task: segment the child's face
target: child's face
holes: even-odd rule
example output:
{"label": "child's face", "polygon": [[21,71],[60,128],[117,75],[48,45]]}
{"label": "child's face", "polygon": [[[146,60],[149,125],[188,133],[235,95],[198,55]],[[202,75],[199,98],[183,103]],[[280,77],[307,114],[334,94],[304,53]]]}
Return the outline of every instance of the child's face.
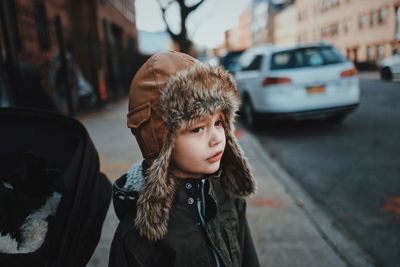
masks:
{"label": "child's face", "polygon": [[226,140],[222,113],[218,113],[216,114],[199,119],[194,125],[177,133],[172,153],[172,173],[179,178],[199,178],[203,175],[207,174],[211,174],[215,172],[219,169],[221,160],[225,147]]}

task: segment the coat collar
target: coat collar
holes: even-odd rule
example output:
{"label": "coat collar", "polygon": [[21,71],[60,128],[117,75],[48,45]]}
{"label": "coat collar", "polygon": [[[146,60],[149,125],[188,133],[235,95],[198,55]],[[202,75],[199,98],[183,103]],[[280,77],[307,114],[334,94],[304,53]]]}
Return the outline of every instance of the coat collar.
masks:
{"label": "coat collar", "polygon": [[[179,179],[177,183],[177,189],[173,205],[183,206],[189,213],[193,213],[196,219],[198,215],[197,212],[190,212],[197,209],[196,204],[198,198],[202,200],[202,178],[198,179]],[[204,178],[204,197],[206,205],[205,214],[206,212],[206,222],[210,220],[215,217],[218,213],[219,208],[219,204],[222,200],[220,197],[221,193],[216,191],[221,189],[220,182],[220,177],[221,173],[217,174],[219,175],[214,175]]]}

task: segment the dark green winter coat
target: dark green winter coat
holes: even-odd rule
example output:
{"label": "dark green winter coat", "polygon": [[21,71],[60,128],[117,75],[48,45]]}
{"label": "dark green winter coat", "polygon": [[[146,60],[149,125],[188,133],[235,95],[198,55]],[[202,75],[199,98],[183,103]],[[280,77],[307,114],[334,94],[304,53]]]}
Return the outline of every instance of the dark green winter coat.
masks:
{"label": "dark green winter coat", "polygon": [[120,223],[116,231],[111,247],[109,267],[189,267],[214,266],[229,267],[255,267],[259,266],[256,253],[249,230],[245,215],[246,211],[246,201],[242,198],[234,198],[230,196],[221,187],[221,177],[212,176],[204,179],[204,187],[201,179],[192,179],[178,180],[173,203],[170,212],[167,234],[162,240],[154,241],[141,237],[133,222],[136,214],[135,201],[140,193],[123,189],[127,179],[125,174],[114,185],[114,205],[117,215],[120,219]]}

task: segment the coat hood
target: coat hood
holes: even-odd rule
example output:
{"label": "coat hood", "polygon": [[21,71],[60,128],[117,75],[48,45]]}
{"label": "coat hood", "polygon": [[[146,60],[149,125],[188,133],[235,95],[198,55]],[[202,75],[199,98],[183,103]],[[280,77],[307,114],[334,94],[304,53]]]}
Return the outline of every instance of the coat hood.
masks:
{"label": "coat hood", "polygon": [[130,212],[136,213],[136,203],[139,195],[142,190],[144,182],[144,177],[142,163],[134,163],[131,167],[126,174],[123,175],[113,183],[113,204],[115,212],[119,220],[122,220],[125,215]]}
{"label": "coat hood", "polygon": [[228,193],[235,197],[246,196],[255,192],[255,184],[248,165],[233,133],[235,116],[240,104],[234,79],[228,72],[220,68],[215,68],[203,64],[186,54],[170,51],[153,55],[138,71],[131,84],[129,98],[129,111],[127,117],[127,124],[135,136],[148,167],[144,172],[145,177],[142,189],[137,201],[137,210],[136,217],[134,222],[141,235],[151,240],[159,240],[166,236],[170,210],[176,189],[176,181],[169,173],[169,167],[175,134],[203,116],[222,112],[226,120],[225,130],[226,140],[226,147],[221,163],[221,168],[223,175],[221,182]]}

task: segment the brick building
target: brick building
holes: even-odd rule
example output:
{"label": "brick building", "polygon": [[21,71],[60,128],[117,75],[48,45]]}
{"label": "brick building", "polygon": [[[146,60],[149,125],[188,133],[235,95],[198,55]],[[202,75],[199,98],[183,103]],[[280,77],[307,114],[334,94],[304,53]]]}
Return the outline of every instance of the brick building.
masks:
{"label": "brick building", "polygon": [[252,46],[253,41],[252,38],[251,26],[252,20],[251,9],[247,7],[242,13],[239,18],[238,26],[232,29],[225,32],[225,49],[228,51],[237,51],[244,50]]}
{"label": "brick building", "polygon": [[96,31],[100,45],[101,62],[98,69],[100,77],[105,74],[100,80],[104,80],[110,92],[117,95],[124,94],[129,88],[129,84],[135,69],[140,65],[138,51],[138,35],[135,20],[135,15],[134,0],[101,0],[98,6],[97,21]]}
{"label": "brick building", "polygon": [[275,17],[275,22],[273,42],[277,44],[292,44],[297,42],[297,13],[296,9],[294,5],[290,5],[280,12],[279,15]]}
{"label": "brick building", "polygon": [[297,0],[275,1],[285,3],[279,6],[273,5],[274,1],[262,0],[252,0],[252,13],[250,17],[250,22],[246,24],[248,29],[238,28],[229,32],[229,40],[243,41],[241,36],[250,28],[252,32],[252,45],[259,45],[268,43],[281,44],[288,44],[324,41],[332,43],[342,51],[349,59],[353,61],[361,68],[373,68],[378,60],[393,54],[395,50],[400,48],[400,0]]}
{"label": "brick building", "polygon": [[251,27],[252,33],[252,37],[254,45],[260,45],[273,42],[274,22],[274,17],[275,13],[271,7],[271,5],[266,1],[253,1],[252,6],[252,22]]}
{"label": "brick building", "polygon": [[60,18],[63,24],[64,36],[67,40],[70,39],[71,24],[68,12],[68,6],[66,1],[32,1],[16,0],[14,1],[6,0],[2,2],[2,16],[6,17],[6,21],[2,22],[1,42],[0,46],[3,52],[5,45],[4,35],[7,29],[10,40],[12,49],[14,54],[18,59],[31,64],[41,64],[46,59],[51,60],[50,56],[58,50],[57,45],[56,30],[54,22],[55,18]]}
{"label": "brick building", "polygon": [[[286,39],[294,40],[299,43],[318,41],[327,41],[332,43],[340,49],[350,59],[359,64],[366,67],[375,65],[376,61],[392,54],[395,49],[400,47],[400,0],[383,0],[379,1],[373,0],[297,0],[289,9],[281,12],[276,16],[276,21],[280,21],[275,29],[275,35],[274,42],[278,44],[287,42],[282,37],[286,33],[290,33],[291,37],[286,34]],[[296,19],[291,21],[289,16]]]}
{"label": "brick building", "polygon": [[275,34],[274,36],[275,30],[276,16],[283,7],[291,4],[293,0],[278,1],[280,4],[273,4],[274,1],[266,0],[252,0],[248,7],[240,14],[238,26],[230,30],[225,32],[225,46],[226,50],[231,51],[243,50],[252,46],[256,46],[274,42]]}
{"label": "brick building", "polygon": [[[18,79],[19,72],[10,69],[19,68],[21,64],[26,65],[40,75],[40,84],[51,97],[56,88],[49,83],[49,76],[55,67],[55,59],[59,53],[61,48],[65,49],[67,56],[72,58],[84,77],[93,88],[99,100],[105,100],[110,97],[121,95],[126,92],[132,74],[139,63],[136,59],[137,55],[137,36],[135,18],[134,0],[34,0],[30,1],[20,0],[4,0],[0,5],[2,18],[1,22],[0,43],[0,49],[2,57],[2,67],[7,71],[12,95],[16,104],[20,104],[18,98],[29,94],[28,89],[20,89],[14,84]],[[64,38],[60,40],[60,32]],[[58,28],[56,22],[60,22]],[[24,92],[14,92],[19,90]]]}

